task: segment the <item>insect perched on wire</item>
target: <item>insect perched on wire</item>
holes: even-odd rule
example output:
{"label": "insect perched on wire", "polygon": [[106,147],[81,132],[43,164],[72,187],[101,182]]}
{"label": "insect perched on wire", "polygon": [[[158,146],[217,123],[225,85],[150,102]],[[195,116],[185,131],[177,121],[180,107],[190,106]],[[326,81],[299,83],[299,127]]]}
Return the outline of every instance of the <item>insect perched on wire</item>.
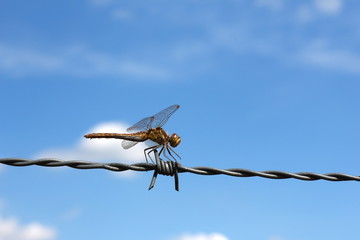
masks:
{"label": "insect perched on wire", "polygon": [[148,156],[151,160],[150,153],[159,148],[161,148],[159,154],[163,153],[163,154],[167,159],[172,160],[168,157],[167,152],[176,162],[176,158],[171,154],[173,153],[179,158],[181,157],[172,149],[177,146],[181,143],[181,138],[175,133],[170,135],[161,127],[166,123],[170,117],[180,106],[178,105],[173,105],[161,111],[153,116],[144,118],[131,127],[127,129],[127,133],[94,133],[88,134],[83,137],[88,138],[108,138],[123,139],[122,146],[124,149],[128,149],[134,146],[139,142],[143,142],[148,140],[152,141],[155,145],[149,147],[144,150],[145,158],[148,163]]}

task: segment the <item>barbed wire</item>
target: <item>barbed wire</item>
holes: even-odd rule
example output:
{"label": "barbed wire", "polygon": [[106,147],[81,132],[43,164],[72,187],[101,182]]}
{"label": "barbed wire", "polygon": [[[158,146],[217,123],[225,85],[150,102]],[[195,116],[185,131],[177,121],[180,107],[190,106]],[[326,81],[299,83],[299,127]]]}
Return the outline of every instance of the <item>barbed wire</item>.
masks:
{"label": "barbed wire", "polygon": [[47,167],[58,167],[65,166],[77,169],[104,169],[119,172],[130,170],[137,171],[155,171],[150,185],[149,190],[154,187],[156,178],[158,174],[166,175],[175,177],[175,189],[178,190],[178,173],[183,173],[187,172],[202,175],[219,175],[221,174],[236,177],[260,177],[272,179],[287,179],[292,178],[307,181],[323,180],[332,181],[360,181],[360,176],[356,176],[339,173],[330,173],[324,174],[305,172],[292,173],[281,171],[257,171],[241,168],[221,169],[209,167],[186,167],[177,162],[171,161],[163,161],[159,156],[157,152],[155,152],[156,164],[152,163],[137,163],[133,164],[115,163],[103,163],[77,160],[67,161],[55,158],[44,158],[35,160],[19,158],[0,158],[0,163],[12,166],[21,167],[35,165]]}

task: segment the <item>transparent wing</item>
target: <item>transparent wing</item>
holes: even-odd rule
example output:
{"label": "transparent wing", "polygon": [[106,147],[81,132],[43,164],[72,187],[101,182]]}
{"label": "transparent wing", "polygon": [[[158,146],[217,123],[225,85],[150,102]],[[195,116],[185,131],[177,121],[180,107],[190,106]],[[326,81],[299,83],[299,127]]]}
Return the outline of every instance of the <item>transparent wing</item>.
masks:
{"label": "transparent wing", "polygon": [[149,129],[148,127],[150,126],[152,121],[153,121],[153,117],[146,117],[127,129],[127,132],[132,133],[139,131],[141,131]]}
{"label": "transparent wing", "polygon": [[167,122],[170,117],[180,106],[178,105],[173,105],[169,107],[154,115],[152,121],[149,121],[149,128],[152,128],[161,127]]}
{"label": "transparent wing", "polygon": [[128,149],[136,145],[138,142],[126,140],[123,140],[121,144],[124,149]]}
{"label": "transparent wing", "polygon": [[180,106],[178,105],[173,105],[169,107],[156,114],[153,116],[144,118],[132,126],[127,129],[127,132],[132,133],[147,130],[152,128],[161,127],[167,122],[170,117]]}
{"label": "transparent wing", "polygon": [[147,147],[153,147],[159,145],[159,144],[151,140],[148,140],[144,141],[144,142]]}

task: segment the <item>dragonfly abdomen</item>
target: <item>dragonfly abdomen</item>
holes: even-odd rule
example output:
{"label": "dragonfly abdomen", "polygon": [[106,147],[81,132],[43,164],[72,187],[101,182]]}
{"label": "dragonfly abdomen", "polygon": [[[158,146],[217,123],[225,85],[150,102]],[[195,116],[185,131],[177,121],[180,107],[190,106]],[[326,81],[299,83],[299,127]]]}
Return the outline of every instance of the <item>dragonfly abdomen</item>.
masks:
{"label": "dragonfly abdomen", "polygon": [[131,134],[113,133],[93,133],[85,135],[83,136],[86,138],[111,138],[127,140],[132,141],[140,142],[144,141],[148,139],[147,133],[143,131],[144,132],[131,133]]}

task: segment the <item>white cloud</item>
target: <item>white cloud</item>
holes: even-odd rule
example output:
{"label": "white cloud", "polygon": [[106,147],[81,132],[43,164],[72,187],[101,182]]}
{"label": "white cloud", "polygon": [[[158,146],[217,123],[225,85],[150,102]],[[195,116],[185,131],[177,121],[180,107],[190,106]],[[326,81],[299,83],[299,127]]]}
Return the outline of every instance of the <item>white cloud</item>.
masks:
{"label": "white cloud", "polygon": [[168,77],[168,72],[153,65],[142,61],[93,51],[81,46],[69,47],[60,50],[52,51],[43,51],[35,49],[24,48],[0,43],[0,68],[6,73],[17,76],[53,74],[61,74],[85,77],[99,76],[122,77],[128,77],[162,80]]}
{"label": "white cloud", "polygon": [[315,0],[315,5],[318,10],[324,13],[329,14],[335,14],[339,13],[342,9],[342,0]]}
{"label": "white cloud", "polygon": [[200,233],[196,234],[184,234],[178,237],[174,238],[174,240],[229,240],[227,237],[222,234],[218,233],[212,233],[208,234],[204,233]]}
{"label": "white cloud", "polygon": [[[140,143],[128,150],[124,150],[121,145],[122,140],[116,139],[86,139],[82,136],[76,143],[75,145],[67,148],[57,148],[45,150],[35,155],[35,158],[58,158],[66,160],[80,160],[102,162],[117,162],[128,163],[141,162],[145,161],[144,156],[143,149],[146,148],[143,143]],[[127,127],[126,124],[115,122],[105,122],[97,125],[86,133],[117,133],[126,132]]]}
{"label": "white cloud", "polygon": [[36,222],[30,223],[26,225],[20,225],[17,219],[13,218],[6,219],[0,216],[0,239],[3,240],[51,240],[56,238],[56,233],[55,229],[41,224]]}

